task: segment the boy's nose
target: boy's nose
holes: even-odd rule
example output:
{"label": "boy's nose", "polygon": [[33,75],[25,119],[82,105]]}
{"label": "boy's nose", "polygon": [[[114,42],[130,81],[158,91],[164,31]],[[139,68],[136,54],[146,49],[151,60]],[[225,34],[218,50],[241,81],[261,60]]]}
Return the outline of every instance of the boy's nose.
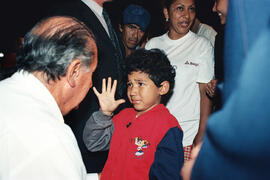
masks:
{"label": "boy's nose", "polygon": [[137,94],[137,92],[138,88],[133,86],[134,87],[131,87],[130,91],[130,95],[132,95],[132,96]]}

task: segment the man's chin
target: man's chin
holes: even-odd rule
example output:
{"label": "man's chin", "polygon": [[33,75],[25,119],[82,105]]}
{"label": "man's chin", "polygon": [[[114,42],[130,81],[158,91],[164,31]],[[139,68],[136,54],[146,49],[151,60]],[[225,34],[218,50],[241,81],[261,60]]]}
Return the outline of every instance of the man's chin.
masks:
{"label": "man's chin", "polygon": [[79,109],[79,105],[78,104],[75,108],[74,106],[74,110],[75,110]]}
{"label": "man's chin", "polygon": [[75,107],[70,110],[66,110],[63,112],[62,110],[61,112],[63,116],[67,115],[68,113],[74,110],[77,110],[79,107],[79,105]]}
{"label": "man's chin", "polygon": [[135,50],[136,49],[136,45],[131,45],[127,47],[131,50]]}

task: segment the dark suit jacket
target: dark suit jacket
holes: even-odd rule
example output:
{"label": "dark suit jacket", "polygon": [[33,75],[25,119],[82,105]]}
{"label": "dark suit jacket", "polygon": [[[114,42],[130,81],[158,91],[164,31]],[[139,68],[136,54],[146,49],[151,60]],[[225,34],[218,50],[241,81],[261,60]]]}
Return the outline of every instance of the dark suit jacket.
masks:
{"label": "dark suit jacket", "polygon": [[[80,1],[64,3],[58,5],[54,7],[49,11],[48,16],[57,15],[65,15],[74,17],[86,24],[92,31],[95,37],[98,50],[98,65],[96,70],[93,75],[93,84],[101,93],[102,78],[112,77],[112,79],[117,79],[119,83],[122,79],[122,66],[123,58],[115,48],[112,43],[112,42],[107,33],[98,19],[95,15],[87,5]],[[80,105],[78,110],[74,110],[64,117],[66,122],[70,126],[74,133],[81,151],[84,162],[88,173],[97,172],[101,172],[103,168],[108,155],[108,151],[100,152],[95,152],[95,153],[88,151],[86,147],[83,142],[82,136],[84,127],[86,122],[93,112],[99,109],[98,101],[91,88],[90,90]],[[123,86],[118,84],[116,95],[117,99],[123,96],[125,89]],[[122,48],[122,54],[124,54],[124,50]]]}

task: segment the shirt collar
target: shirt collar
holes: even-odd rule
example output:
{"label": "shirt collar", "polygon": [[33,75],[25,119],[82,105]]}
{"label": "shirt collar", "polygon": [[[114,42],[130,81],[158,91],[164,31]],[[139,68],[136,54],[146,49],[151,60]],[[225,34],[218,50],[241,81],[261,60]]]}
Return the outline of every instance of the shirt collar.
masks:
{"label": "shirt collar", "polygon": [[102,15],[103,7],[102,7],[93,0],[80,0],[83,2],[92,10],[96,12],[94,13],[96,13],[100,16],[102,17]]}
{"label": "shirt collar", "polygon": [[20,71],[15,73],[14,74],[12,77],[13,78],[24,85],[24,89],[31,89],[32,94],[32,98],[38,99],[38,100],[43,102],[43,103],[47,104],[47,109],[49,109],[52,114],[54,114],[56,119],[63,123],[64,123],[64,121],[63,116],[59,107],[57,104],[57,103],[53,96],[50,92],[40,80],[33,75],[33,74],[23,70]]}

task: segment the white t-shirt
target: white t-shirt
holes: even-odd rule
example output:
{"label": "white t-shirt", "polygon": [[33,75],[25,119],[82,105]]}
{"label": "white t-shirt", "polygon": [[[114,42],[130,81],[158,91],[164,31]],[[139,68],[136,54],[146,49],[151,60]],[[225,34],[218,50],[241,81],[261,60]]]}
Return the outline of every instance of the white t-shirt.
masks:
{"label": "white t-shirt", "polygon": [[185,36],[177,40],[172,40],[168,37],[168,33],[158,37],[153,38],[149,40],[145,47],[147,49],[157,48],[163,50],[167,55],[171,63],[176,69],[176,74],[174,92],[167,105],[167,107],[170,111],[178,120],[182,129],[184,134],[183,141],[183,146],[192,145],[194,139],[197,133],[199,125],[200,115],[200,100],[199,83],[208,83],[214,76],[214,61],[213,48],[209,40],[203,37],[197,35],[193,32],[189,31]]}
{"label": "white t-shirt", "polygon": [[210,40],[211,43],[214,48],[215,41],[215,37],[217,34],[217,32],[210,26],[206,24],[202,23],[200,23],[198,27],[197,33],[195,34],[202,36],[203,36],[209,40]]}
{"label": "white t-shirt", "polygon": [[64,124],[64,120],[55,100],[46,87],[34,76],[26,72],[14,73],[12,77],[0,82],[0,180],[84,180],[86,177],[86,172],[77,143],[75,138],[69,126]]}

